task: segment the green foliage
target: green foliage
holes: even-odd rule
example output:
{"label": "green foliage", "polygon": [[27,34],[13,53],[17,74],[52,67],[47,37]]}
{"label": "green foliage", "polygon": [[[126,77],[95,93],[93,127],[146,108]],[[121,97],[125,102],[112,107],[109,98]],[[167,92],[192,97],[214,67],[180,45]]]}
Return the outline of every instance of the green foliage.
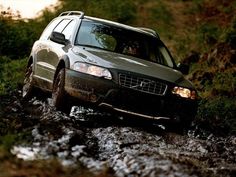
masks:
{"label": "green foliage", "polygon": [[[204,51],[213,45],[217,42],[219,41],[220,37],[221,33],[222,34],[220,29],[217,25],[213,24],[206,23],[201,25],[200,25],[197,30],[197,34],[196,37],[199,46],[202,46],[203,50]],[[203,47],[204,45],[204,49]]]}
{"label": "green foliage", "polygon": [[27,60],[26,59],[14,60],[9,59],[11,58],[5,57],[0,57],[0,81],[1,79],[0,86],[0,95],[2,95],[6,94],[10,91],[18,88],[23,82],[26,63]]}
{"label": "green foliage", "polygon": [[0,16],[0,56],[4,56],[3,55],[11,57],[9,58],[14,58],[16,59],[24,57],[28,55],[31,49],[32,45],[34,41],[38,36],[39,33],[35,31],[34,25],[33,27],[34,23],[31,24],[21,20],[14,20],[8,17],[4,17]]}
{"label": "green foliage", "polygon": [[15,143],[16,142],[17,136],[16,134],[6,134],[8,135],[1,136],[0,139],[0,143],[1,145],[4,149],[9,151]]}
{"label": "green foliage", "polygon": [[31,22],[28,23],[32,23],[32,22],[37,23],[34,25],[40,29],[37,30],[39,31],[35,30],[36,31],[39,33],[43,32],[43,31],[47,25],[51,22],[52,19],[59,15],[58,11],[52,12],[52,11],[48,9],[44,9],[42,12],[42,15],[36,19],[31,21]]}
{"label": "green foliage", "polygon": [[235,97],[236,81],[236,76],[234,71],[228,70],[230,71],[211,73],[213,72],[205,72],[201,78],[200,83],[196,82],[196,85],[201,92],[200,91],[200,95],[204,98],[218,96],[228,96]]}
{"label": "green foliage", "polygon": [[191,74],[190,78],[194,83],[196,87],[200,92],[201,96],[205,98],[209,97],[220,96],[229,96],[233,97],[236,96],[235,92],[236,86],[236,77],[235,68],[233,60],[235,60],[235,56],[234,52],[229,44],[225,43],[220,43],[213,47],[211,51],[202,56],[198,63],[193,64],[191,68]]}
{"label": "green foliage", "polygon": [[236,73],[232,71],[228,71],[230,72],[216,73],[216,74],[212,83],[212,85],[217,92],[220,93],[224,94],[224,95],[228,94],[229,95],[233,95],[235,91],[236,87]]}
{"label": "green foliage", "polygon": [[[190,34],[184,34],[181,36],[176,36],[175,39],[177,41],[176,46],[176,50],[177,56],[175,57],[178,62],[183,62],[180,60],[183,60],[186,56],[190,54],[190,52],[191,52],[189,48],[191,43],[192,43],[192,38],[194,38],[194,35]],[[173,54],[175,54],[174,52]]]}
{"label": "green foliage", "polygon": [[227,29],[225,31],[224,36],[224,40],[228,42],[232,42],[231,41],[233,37],[236,38],[236,19],[234,19],[231,26]]}
{"label": "green foliage", "polygon": [[[185,10],[192,14],[195,14],[201,12],[204,8],[204,1],[206,0],[192,0],[193,6],[189,9],[187,9]],[[186,0],[181,0],[184,1]]]}
{"label": "green foliage", "polygon": [[209,130],[214,133],[220,135],[232,134],[236,134],[236,123],[235,119],[236,111],[236,103],[234,98],[231,98],[223,96],[218,96],[220,97],[208,98],[204,99],[200,102],[199,107],[198,114],[196,120],[197,124],[199,124],[201,128]]}
{"label": "green foliage", "polygon": [[160,21],[161,21],[167,25],[170,25],[173,19],[172,15],[171,13],[163,3],[163,2],[159,0],[158,3],[158,5],[151,8],[151,10],[152,18],[156,20],[157,18],[159,22]]}
{"label": "green foliage", "polygon": [[89,15],[103,18],[118,21],[116,22],[127,23],[131,23],[135,20],[136,12],[136,7],[133,1],[129,1],[111,0],[113,1],[105,0],[95,0],[91,1],[87,0],[81,1],[67,0],[63,0],[62,3],[63,4],[61,10],[60,8],[61,13],[62,11],[73,10],[77,10],[84,11],[86,15]]}
{"label": "green foliage", "polygon": [[158,4],[157,2],[156,5],[151,7],[150,12],[150,19],[149,19],[151,23],[150,22],[150,26],[152,23],[156,25],[156,26],[153,27],[158,29],[157,30],[161,35],[162,36],[166,38],[171,39],[173,38],[173,32],[175,27],[173,25],[173,18],[171,13],[164,3],[160,0],[158,0]]}

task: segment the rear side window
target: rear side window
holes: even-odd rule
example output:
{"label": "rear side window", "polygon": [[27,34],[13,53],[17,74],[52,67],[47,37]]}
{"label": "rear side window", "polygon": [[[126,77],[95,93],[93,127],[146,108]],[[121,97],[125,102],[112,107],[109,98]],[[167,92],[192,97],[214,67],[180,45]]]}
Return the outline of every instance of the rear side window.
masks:
{"label": "rear side window", "polygon": [[71,20],[69,19],[63,19],[56,27],[53,31],[61,33],[63,30]]}
{"label": "rear side window", "polygon": [[70,21],[69,23],[62,32],[65,36],[65,38],[71,40],[72,34],[74,30],[76,23],[76,21],[74,20]]}
{"label": "rear side window", "polygon": [[45,29],[42,34],[40,38],[42,40],[47,40],[55,27],[56,27],[56,24],[57,26],[59,22],[60,24],[61,19],[56,19],[54,20],[50,23],[49,24]]}

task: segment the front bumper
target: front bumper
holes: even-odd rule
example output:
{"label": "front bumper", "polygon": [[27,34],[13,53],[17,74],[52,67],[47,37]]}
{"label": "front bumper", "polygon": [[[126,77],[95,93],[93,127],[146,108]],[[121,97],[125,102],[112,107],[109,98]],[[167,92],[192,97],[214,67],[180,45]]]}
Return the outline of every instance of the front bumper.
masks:
{"label": "front bumper", "polygon": [[72,97],[100,107],[106,109],[115,111],[118,113],[132,115],[141,117],[146,118],[158,120],[162,119],[173,120],[178,121],[183,118],[186,119],[192,119],[195,115],[197,111],[197,101],[195,100],[185,99],[172,94],[168,89],[163,96],[161,95],[150,94],[129,88],[124,87],[120,85],[118,80],[118,76],[114,76],[114,80],[109,80],[102,78],[100,78],[71,70],[66,70],[65,91]]}

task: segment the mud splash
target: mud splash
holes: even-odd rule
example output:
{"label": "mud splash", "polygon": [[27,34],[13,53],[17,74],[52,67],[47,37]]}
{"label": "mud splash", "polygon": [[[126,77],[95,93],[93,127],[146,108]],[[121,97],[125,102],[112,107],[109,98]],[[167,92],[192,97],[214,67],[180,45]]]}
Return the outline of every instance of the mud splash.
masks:
{"label": "mud splash", "polygon": [[19,108],[23,108],[24,116],[25,121],[33,121],[34,123],[31,129],[31,141],[25,144],[19,144],[13,147],[11,152],[20,158],[27,160],[57,158],[61,161],[63,165],[72,165],[80,162],[95,174],[108,169],[110,173],[117,177],[134,176],[146,177],[167,176],[225,176],[236,176],[236,137],[233,136],[225,138],[212,135],[204,136],[197,135],[195,130],[193,130],[184,135],[164,131],[155,125],[136,124],[134,120],[125,121],[117,119],[113,115],[103,114],[86,109],[81,108],[74,108],[74,113],[69,116],[55,110],[50,104],[50,99],[40,100],[34,99],[24,104],[18,100],[18,106],[11,108],[18,112],[22,112]]}

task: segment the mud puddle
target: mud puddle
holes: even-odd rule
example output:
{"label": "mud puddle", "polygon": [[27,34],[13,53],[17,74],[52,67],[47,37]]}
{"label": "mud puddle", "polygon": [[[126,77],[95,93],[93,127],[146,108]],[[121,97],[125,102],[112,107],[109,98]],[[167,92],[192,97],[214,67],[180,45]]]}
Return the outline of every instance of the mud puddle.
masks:
{"label": "mud puddle", "polygon": [[[72,165],[78,163],[83,164],[94,173],[98,173],[107,169],[115,176],[122,177],[128,176],[131,177],[141,176],[139,177],[174,176],[188,177],[191,176],[236,176],[236,137],[234,136],[223,138],[212,135],[202,136],[196,134],[194,129],[183,135],[165,131],[156,125],[144,125],[136,124],[115,118],[113,115],[99,114],[91,110],[83,110],[83,108],[76,108],[77,113],[69,116],[55,110],[50,104],[50,99],[42,100],[33,99],[24,104],[18,99],[11,107],[12,111],[21,113],[21,118],[30,124],[31,137],[29,142],[15,145],[10,151],[18,157],[27,160],[57,158],[65,165]],[[87,117],[79,112],[88,114],[91,121],[84,121]]]}

